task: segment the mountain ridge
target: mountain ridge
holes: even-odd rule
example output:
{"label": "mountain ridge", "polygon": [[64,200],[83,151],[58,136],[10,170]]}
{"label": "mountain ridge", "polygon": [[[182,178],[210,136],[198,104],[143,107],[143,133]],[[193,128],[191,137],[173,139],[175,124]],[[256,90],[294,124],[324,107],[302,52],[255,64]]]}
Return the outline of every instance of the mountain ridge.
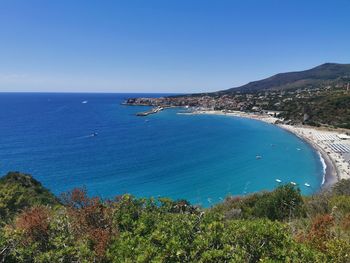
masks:
{"label": "mountain ridge", "polygon": [[255,81],[250,82],[241,86],[235,87],[228,89],[219,91],[214,93],[218,94],[222,94],[234,92],[254,92],[264,90],[285,90],[303,88],[308,87],[312,88],[314,87],[318,87],[321,85],[327,85],[334,84],[335,81],[341,83],[350,81],[350,64],[331,63],[329,62],[320,65],[313,68],[301,71],[296,71],[281,73],[276,74],[267,78]]}

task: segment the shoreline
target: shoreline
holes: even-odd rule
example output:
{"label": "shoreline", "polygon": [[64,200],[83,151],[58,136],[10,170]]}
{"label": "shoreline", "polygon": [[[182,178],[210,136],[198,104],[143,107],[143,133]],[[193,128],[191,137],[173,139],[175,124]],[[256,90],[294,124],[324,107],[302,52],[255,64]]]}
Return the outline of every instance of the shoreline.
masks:
{"label": "shoreline", "polygon": [[285,126],[281,125],[275,125],[289,132],[295,136],[296,136],[302,140],[306,143],[312,148],[316,151],[320,158],[321,162],[323,166],[324,172],[322,181],[321,188],[326,188],[333,185],[335,183],[340,180],[340,176],[334,162],[330,156],[326,153],[324,149],[322,148],[309,138],[305,136],[302,136],[296,132]]}
{"label": "shoreline", "polygon": [[[321,163],[322,163],[324,172],[321,187],[321,189],[327,188],[331,186],[338,181],[342,179],[350,179],[350,166],[342,156],[335,153],[331,153],[326,143],[318,140],[314,138],[320,135],[317,133],[330,133],[329,131],[325,131],[314,127],[304,126],[295,126],[283,124],[278,124],[274,123],[278,120],[278,118],[265,115],[261,115],[252,113],[248,113],[237,111],[228,112],[209,110],[200,110],[189,113],[180,113],[183,114],[188,114],[192,115],[201,114],[207,114],[220,115],[245,118],[252,119],[264,122],[270,124],[274,125],[296,136],[302,140],[315,150],[318,155],[319,155]],[[336,134],[340,134],[340,132],[332,131],[332,135]]]}

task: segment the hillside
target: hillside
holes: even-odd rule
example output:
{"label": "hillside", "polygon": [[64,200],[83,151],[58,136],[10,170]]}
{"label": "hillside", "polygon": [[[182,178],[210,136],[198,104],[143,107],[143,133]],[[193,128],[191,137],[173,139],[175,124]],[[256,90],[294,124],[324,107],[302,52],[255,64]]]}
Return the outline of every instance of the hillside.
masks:
{"label": "hillside", "polygon": [[0,179],[0,223],[8,220],[12,218],[15,214],[24,209],[31,206],[44,204],[53,205],[58,204],[58,200],[53,194],[43,187],[41,183],[36,180],[30,175],[16,172],[10,172],[5,176]]}
{"label": "hillside", "polygon": [[[97,197],[89,197],[84,189],[76,189],[62,195],[60,206],[52,206],[56,199],[28,174],[10,173],[1,180],[1,192],[6,191],[13,192],[12,187],[17,186],[21,193],[12,195],[13,203],[0,201],[0,206],[9,210],[14,210],[14,203],[18,203],[25,196],[36,201],[23,210],[17,210],[13,221],[4,225],[0,223],[0,262],[165,262],[251,262],[350,262],[350,181],[343,180],[336,184],[332,189],[310,197],[303,197],[297,187],[291,184],[281,185],[271,192],[262,192],[240,197],[228,197],[221,203],[208,209],[194,206],[183,200],[173,201],[167,198],[136,198],[130,195],[118,196],[114,199],[105,201]],[[29,193],[23,189],[33,189]]]}
{"label": "hillside", "polygon": [[[298,97],[294,96],[283,96],[283,98],[277,102],[278,106],[272,104],[268,104],[268,108],[283,111],[279,116],[298,124],[302,123],[315,126],[325,126],[350,129],[350,93],[339,89],[331,89],[329,90],[322,90],[315,93]],[[307,116],[307,119],[304,117]]]}
{"label": "hillside", "polygon": [[243,92],[253,92],[265,90],[286,90],[304,88],[310,88],[330,85],[339,84],[343,84],[350,81],[350,64],[326,63],[311,69],[297,72],[280,73],[265,79],[260,80],[251,82],[242,86],[221,91],[215,94],[221,94],[230,93],[238,91]]}

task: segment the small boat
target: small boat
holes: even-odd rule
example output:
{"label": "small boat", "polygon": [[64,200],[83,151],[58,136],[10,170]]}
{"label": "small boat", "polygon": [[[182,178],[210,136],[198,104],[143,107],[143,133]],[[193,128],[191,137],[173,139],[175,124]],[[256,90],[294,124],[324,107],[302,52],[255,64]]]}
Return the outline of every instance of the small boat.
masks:
{"label": "small boat", "polygon": [[300,148],[296,148],[298,152],[299,151],[302,150]]}
{"label": "small boat", "polygon": [[290,182],[290,184],[293,184],[291,185],[296,186],[296,183],[294,182]]}
{"label": "small boat", "polygon": [[274,180],[278,183],[281,183],[283,181],[279,179]]}
{"label": "small boat", "polygon": [[256,155],[256,159],[262,159],[262,156],[260,155]]}
{"label": "small boat", "polygon": [[99,133],[95,132],[90,135],[93,137],[94,137],[98,135],[98,134]]}
{"label": "small boat", "polygon": [[310,187],[310,184],[306,183],[304,185],[308,187]]}
{"label": "small boat", "polygon": [[89,101],[85,100],[81,102],[83,103],[81,104],[84,104],[89,103],[87,102]]}

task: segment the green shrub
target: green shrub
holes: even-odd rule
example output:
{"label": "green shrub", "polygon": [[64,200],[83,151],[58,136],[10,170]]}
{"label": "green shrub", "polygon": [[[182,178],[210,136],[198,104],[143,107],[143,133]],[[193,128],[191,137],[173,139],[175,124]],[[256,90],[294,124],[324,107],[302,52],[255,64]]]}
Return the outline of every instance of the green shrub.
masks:
{"label": "green shrub", "polygon": [[298,217],[302,217],[306,215],[305,211],[304,202],[300,193],[300,190],[291,184],[288,184],[277,187],[273,192],[265,192],[253,194],[246,197],[232,197],[226,198],[224,202],[212,208],[213,211],[224,214],[227,219],[236,218],[244,218],[248,219],[259,218],[267,218],[271,220],[279,220],[281,221]]}
{"label": "green shrub", "polygon": [[326,247],[326,254],[328,258],[328,262],[337,263],[341,263],[350,262],[350,244],[349,240],[335,239],[330,240],[332,241],[327,242]]}
{"label": "green shrub", "polygon": [[346,215],[344,214],[350,213],[350,196],[342,195],[336,195],[338,196],[333,196],[330,200],[329,204],[332,209],[333,212],[335,213],[339,213],[342,215]]}
{"label": "green shrub", "polygon": [[332,187],[332,193],[335,195],[346,195],[350,196],[350,180],[343,179],[338,182]]}
{"label": "green shrub", "polygon": [[0,222],[6,222],[13,218],[15,214],[24,209],[31,206],[36,205],[56,205],[59,203],[57,198],[50,192],[41,185],[41,183],[36,180],[29,175],[16,172],[10,172],[5,176],[0,179]]}

